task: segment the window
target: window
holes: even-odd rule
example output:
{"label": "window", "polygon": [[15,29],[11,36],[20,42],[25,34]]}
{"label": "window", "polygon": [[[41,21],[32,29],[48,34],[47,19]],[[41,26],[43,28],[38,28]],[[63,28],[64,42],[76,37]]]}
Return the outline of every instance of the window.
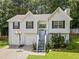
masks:
{"label": "window", "polygon": [[20,22],[13,22],[13,29],[19,29],[20,27]]}
{"label": "window", "polygon": [[65,28],[65,21],[60,21],[59,24],[59,28]]}
{"label": "window", "polygon": [[27,30],[28,28],[32,29],[33,27],[33,21],[28,21],[27,20],[26,25]]}
{"label": "window", "polygon": [[46,28],[46,24],[39,24],[39,28]]}
{"label": "window", "polygon": [[65,28],[65,21],[52,21],[52,28]]}

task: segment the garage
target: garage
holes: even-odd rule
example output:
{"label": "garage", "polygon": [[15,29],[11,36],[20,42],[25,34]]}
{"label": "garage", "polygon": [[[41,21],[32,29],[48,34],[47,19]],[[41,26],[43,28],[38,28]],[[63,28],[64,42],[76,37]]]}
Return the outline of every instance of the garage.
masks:
{"label": "garage", "polygon": [[31,34],[25,34],[24,39],[24,44],[27,45],[31,45],[36,42],[36,34],[33,34],[29,33]]}

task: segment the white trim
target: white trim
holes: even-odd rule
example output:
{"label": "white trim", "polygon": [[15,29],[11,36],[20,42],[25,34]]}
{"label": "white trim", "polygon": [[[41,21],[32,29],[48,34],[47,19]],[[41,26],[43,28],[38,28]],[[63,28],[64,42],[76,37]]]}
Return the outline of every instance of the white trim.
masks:
{"label": "white trim", "polygon": [[37,33],[37,37],[36,46],[36,51],[38,51],[38,45],[39,39],[39,35]]}

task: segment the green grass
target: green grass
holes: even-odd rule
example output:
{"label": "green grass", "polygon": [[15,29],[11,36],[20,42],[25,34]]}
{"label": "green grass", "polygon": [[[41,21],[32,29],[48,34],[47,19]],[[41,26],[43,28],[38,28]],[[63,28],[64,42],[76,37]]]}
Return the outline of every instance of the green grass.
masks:
{"label": "green grass", "polygon": [[[31,55],[26,59],[79,59],[79,36],[72,36],[73,39],[71,40],[70,47],[69,45],[67,49],[62,49],[55,51],[51,51],[44,56],[39,56]],[[70,49],[69,50],[69,48],[70,48]]]}
{"label": "green grass", "polygon": [[44,56],[35,56],[31,55],[27,58],[30,59],[79,59],[79,53],[75,53],[67,52],[62,52],[50,51],[49,53]]}
{"label": "green grass", "polygon": [[2,48],[8,45],[8,41],[6,40],[0,40],[0,48]]}

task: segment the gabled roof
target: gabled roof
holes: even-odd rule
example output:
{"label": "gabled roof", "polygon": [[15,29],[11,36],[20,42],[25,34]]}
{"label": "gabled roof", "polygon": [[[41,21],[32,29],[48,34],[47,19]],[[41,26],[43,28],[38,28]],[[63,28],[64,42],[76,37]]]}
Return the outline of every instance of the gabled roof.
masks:
{"label": "gabled roof", "polygon": [[62,14],[70,20],[72,20],[72,18],[65,13],[59,6],[52,14],[34,14],[30,11],[29,11],[24,15],[17,15],[6,21],[9,21],[7,22],[12,21],[17,19],[18,21],[23,20],[27,17],[28,17],[28,15],[34,16],[33,17],[37,20],[47,20],[51,18],[58,12],[62,13]]}
{"label": "gabled roof", "polygon": [[21,20],[26,16],[24,15],[17,15],[13,17],[8,20],[7,21],[7,22],[12,21],[18,19],[16,20]]}
{"label": "gabled roof", "polygon": [[29,11],[25,14],[26,16],[30,14],[31,15],[32,15],[34,14],[30,11]]}
{"label": "gabled roof", "polygon": [[[28,17],[32,19],[35,19],[34,14],[31,11],[28,11],[25,15],[23,19],[24,20],[27,19]],[[30,16],[30,17],[29,16]]]}
{"label": "gabled roof", "polygon": [[52,14],[49,18],[50,20],[56,13],[61,12],[62,14],[63,15],[69,19],[69,20],[73,20],[72,19],[68,14],[67,16],[67,12],[66,14],[59,6]]}
{"label": "gabled roof", "polygon": [[[17,20],[15,19],[20,20],[24,20],[27,16],[28,18],[28,14],[31,15],[37,20],[48,20],[48,18],[49,18],[51,14],[32,14],[29,12],[27,14],[23,15],[17,15],[6,21],[10,22],[8,21],[13,21],[14,19]],[[30,14],[29,14],[29,13],[30,13]]]}

